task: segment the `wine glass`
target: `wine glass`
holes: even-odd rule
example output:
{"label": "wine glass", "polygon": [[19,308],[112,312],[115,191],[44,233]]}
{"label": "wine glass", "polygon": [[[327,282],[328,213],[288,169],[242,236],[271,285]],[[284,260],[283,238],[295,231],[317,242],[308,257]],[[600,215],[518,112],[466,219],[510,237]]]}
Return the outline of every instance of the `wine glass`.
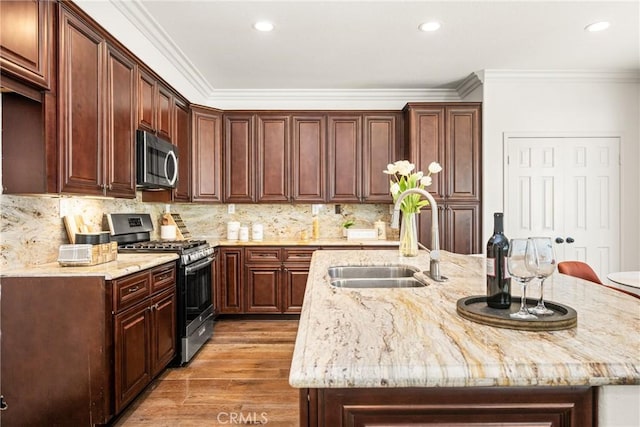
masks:
{"label": "wine glass", "polygon": [[518,312],[510,314],[511,318],[524,320],[537,318],[538,317],[528,311],[526,307],[526,285],[536,276],[535,272],[528,268],[535,256],[532,242],[528,239],[511,239],[507,257],[507,268],[510,275],[521,284],[522,288],[521,306]]}
{"label": "wine glass", "polygon": [[536,307],[530,308],[529,312],[539,315],[550,315],[555,313],[544,305],[544,280],[554,273],[556,265],[556,258],[551,238],[545,237],[533,237],[528,239],[531,241],[535,256],[527,259],[530,261],[529,267],[540,281],[540,296]]}

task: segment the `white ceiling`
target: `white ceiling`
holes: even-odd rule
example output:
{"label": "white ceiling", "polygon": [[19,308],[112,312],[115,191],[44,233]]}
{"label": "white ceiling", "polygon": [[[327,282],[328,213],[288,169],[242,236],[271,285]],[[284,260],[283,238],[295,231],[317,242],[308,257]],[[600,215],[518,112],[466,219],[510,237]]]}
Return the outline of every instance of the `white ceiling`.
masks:
{"label": "white ceiling", "polygon": [[[280,89],[383,89],[454,88],[471,73],[485,69],[522,70],[640,70],[640,1],[409,1],[397,0],[375,1],[268,1],[216,1],[136,0],[137,16],[146,16],[149,33],[180,54],[184,67],[215,90]],[[603,33],[584,32],[585,25],[600,20],[611,21],[611,27]],[[254,21],[264,19],[272,21],[276,29],[270,33],[261,33],[251,28]],[[442,27],[437,33],[418,32],[418,24],[430,20],[441,21]]]}

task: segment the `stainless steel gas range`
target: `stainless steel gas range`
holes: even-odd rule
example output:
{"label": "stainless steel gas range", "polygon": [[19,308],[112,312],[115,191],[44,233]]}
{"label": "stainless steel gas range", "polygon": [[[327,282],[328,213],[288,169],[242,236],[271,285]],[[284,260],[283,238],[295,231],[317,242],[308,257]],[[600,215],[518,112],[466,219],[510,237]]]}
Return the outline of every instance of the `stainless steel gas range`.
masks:
{"label": "stainless steel gas range", "polygon": [[130,213],[132,214],[106,214],[112,240],[118,241],[118,253],[135,253],[174,252],[180,256],[178,264],[177,301],[177,354],[172,366],[187,364],[213,333],[213,326],[216,313],[213,303],[212,290],[214,276],[212,266],[215,259],[215,251],[205,240],[150,240],[153,224],[149,214]]}

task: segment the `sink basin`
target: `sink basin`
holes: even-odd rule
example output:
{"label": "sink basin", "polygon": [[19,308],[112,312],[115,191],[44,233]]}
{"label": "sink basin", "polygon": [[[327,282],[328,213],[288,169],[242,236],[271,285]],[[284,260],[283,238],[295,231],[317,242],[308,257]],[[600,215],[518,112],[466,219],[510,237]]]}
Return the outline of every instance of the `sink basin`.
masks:
{"label": "sink basin", "polygon": [[426,285],[411,277],[401,277],[397,278],[361,278],[339,279],[335,279],[330,282],[332,286],[343,288],[376,288],[380,289],[385,288],[410,288],[423,287]]}
{"label": "sink basin", "polygon": [[400,278],[412,278],[415,273],[419,272],[419,269],[410,266],[402,265],[390,265],[388,266],[372,265],[370,266],[336,266],[328,268],[328,273],[331,279],[377,279]]}

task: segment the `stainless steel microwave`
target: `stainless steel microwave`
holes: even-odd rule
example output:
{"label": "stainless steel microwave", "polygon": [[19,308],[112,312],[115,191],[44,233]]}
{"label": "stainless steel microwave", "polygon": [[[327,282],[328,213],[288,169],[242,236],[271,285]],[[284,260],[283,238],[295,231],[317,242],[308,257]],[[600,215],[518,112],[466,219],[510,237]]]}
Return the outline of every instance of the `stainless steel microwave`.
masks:
{"label": "stainless steel microwave", "polygon": [[146,131],[138,130],[137,133],[136,152],[137,174],[137,186],[150,189],[157,188],[173,188],[177,185],[178,167],[178,151],[176,146]]}

